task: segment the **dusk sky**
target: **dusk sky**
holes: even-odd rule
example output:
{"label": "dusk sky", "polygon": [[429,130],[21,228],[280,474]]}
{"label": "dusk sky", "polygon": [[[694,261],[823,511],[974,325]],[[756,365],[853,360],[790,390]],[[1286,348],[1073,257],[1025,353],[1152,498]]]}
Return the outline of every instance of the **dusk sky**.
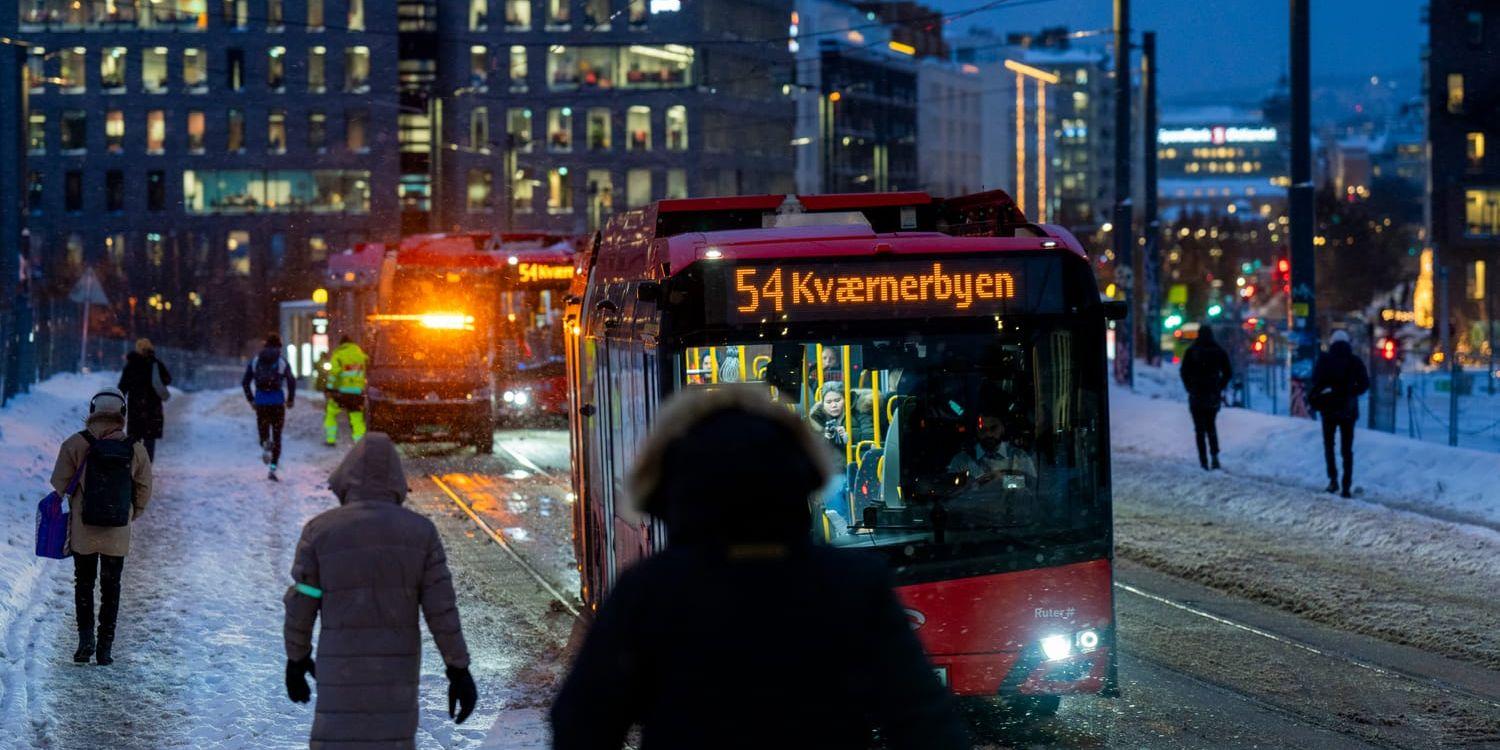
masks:
{"label": "dusk sky", "polygon": [[[1201,98],[1204,93],[1220,92],[1232,96],[1269,88],[1287,68],[1288,1],[1282,0],[1134,0],[1132,11],[1134,29],[1156,30],[1161,61],[1159,77],[1163,99]],[[1420,19],[1421,0],[1312,0],[1312,73],[1316,82],[1392,74],[1413,79],[1420,71],[1419,49],[1427,32]],[[954,22],[954,27],[987,26],[1002,34],[1062,25],[1081,30],[1107,28],[1112,20],[1112,0],[1015,0]],[[985,5],[985,0],[927,0],[950,14]],[[1402,81],[1413,92],[1418,81]]]}

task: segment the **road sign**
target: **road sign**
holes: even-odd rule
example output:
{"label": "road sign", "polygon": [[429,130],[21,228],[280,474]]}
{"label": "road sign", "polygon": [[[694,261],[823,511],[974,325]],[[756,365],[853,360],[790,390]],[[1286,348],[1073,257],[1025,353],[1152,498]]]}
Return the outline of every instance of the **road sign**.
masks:
{"label": "road sign", "polygon": [[109,300],[97,276],[92,268],[87,268],[73,288],[69,295],[70,299],[75,302],[88,305],[110,305]]}

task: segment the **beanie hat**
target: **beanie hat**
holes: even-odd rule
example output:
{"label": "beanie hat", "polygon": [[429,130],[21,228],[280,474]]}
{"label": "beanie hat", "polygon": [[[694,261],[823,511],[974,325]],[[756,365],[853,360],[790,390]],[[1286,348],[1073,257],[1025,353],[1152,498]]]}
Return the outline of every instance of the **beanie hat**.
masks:
{"label": "beanie hat", "polygon": [[1350,337],[1346,329],[1336,329],[1331,334],[1329,340],[1330,344],[1337,343],[1350,343]]}

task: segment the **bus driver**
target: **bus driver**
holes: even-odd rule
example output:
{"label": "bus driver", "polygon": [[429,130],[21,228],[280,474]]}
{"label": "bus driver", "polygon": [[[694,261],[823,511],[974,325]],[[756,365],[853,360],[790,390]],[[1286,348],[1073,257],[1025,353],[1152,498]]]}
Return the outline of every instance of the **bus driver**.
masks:
{"label": "bus driver", "polygon": [[1002,418],[991,412],[983,412],[978,416],[975,442],[958,453],[949,463],[948,472],[965,476],[968,482],[983,485],[1005,474],[1019,474],[1025,476],[1028,484],[1034,484],[1036,473],[1034,461],[1030,455],[1011,441],[1006,440],[1006,426]]}

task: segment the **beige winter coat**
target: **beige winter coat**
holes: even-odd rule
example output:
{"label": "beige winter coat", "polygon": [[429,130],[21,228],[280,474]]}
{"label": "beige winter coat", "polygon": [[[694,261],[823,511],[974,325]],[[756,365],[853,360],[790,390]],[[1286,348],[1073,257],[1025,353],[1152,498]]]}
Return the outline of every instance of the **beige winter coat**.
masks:
{"label": "beige winter coat", "polygon": [[[85,480],[81,476],[78,488],[69,500],[70,513],[69,548],[75,554],[99,554],[121,557],[128,555],[131,539],[131,525],[116,527],[89,526],[82,522],[82,498]],[[88,452],[89,444],[83,436],[75,433],[65,440],[60,449],[51,478],[51,486],[60,493],[64,492],[71,479]],[[150,500],[152,491],[152,468],[147,451],[142,443],[136,442],[134,449],[132,472],[135,491],[133,502],[132,522],[142,514]],[[125,439],[125,421],[121,414],[111,411],[102,411],[89,415],[84,426],[96,439]]]}
{"label": "beige winter coat", "polygon": [[316,654],[316,712],[309,745],[315,750],[392,750],[413,748],[418,721],[418,688],[421,660],[419,608],[447,666],[467,668],[469,660],[444,549],[433,522],[401,506],[408,489],[395,447],[384,433],[369,433],[350,452],[330,477],[330,486],[342,505],[315,517],[304,526],[292,570],[294,584],[285,594],[286,616],[284,632],[288,659],[298,660],[311,655],[313,622],[322,616]]}

